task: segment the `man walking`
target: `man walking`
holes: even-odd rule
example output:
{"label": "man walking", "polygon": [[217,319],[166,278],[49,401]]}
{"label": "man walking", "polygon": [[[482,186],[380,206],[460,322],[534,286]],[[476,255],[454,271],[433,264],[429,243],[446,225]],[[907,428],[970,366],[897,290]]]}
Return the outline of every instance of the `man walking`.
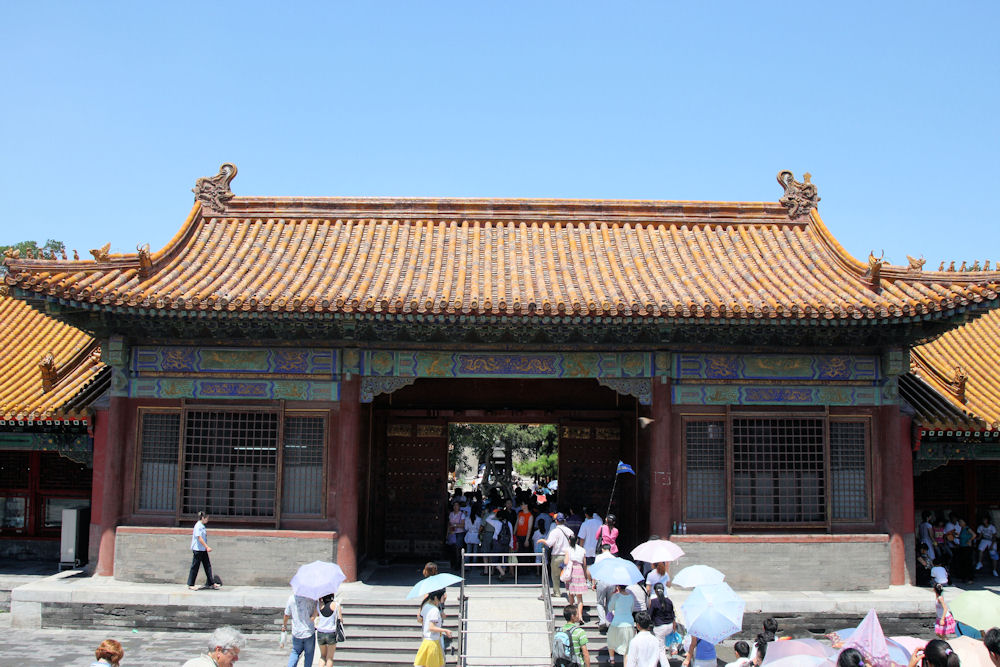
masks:
{"label": "man walking", "polygon": [[572,641],[574,656],[577,664],[586,667],[590,667],[590,659],[588,645],[588,639],[586,633],[581,626],[582,622],[576,605],[565,605],[563,612],[565,623],[560,629],[569,635]]}
{"label": "man walking", "polygon": [[648,612],[642,611],[635,614],[635,622],[637,633],[631,640],[628,647],[626,662],[626,667],[658,667],[660,662],[660,643],[650,631],[652,622]]}
{"label": "man walking", "polygon": [[[615,590],[614,584],[604,582],[599,580],[595,580],[595,589],[597,601],[597,606],[599,630],[602,633],[607,632],[609,625],[607,618],[607,610],[608,600]],[[610,550],[610,545],[604,544],[595,559],[595,564],[605,559],[613,557]]]}
{"label": "man walking", "polygon": [[552,580],[553,594],[556,598],[561,595],[561,588],[560,575],[565,553],[569,547],[568,537],[572,534],[569,528],[565,526],[565,515],[559,512],[555,518],[555,523],[547,537],[537,541],[549,548],[551,553],[550,564],[550,571]]}
{"label": "man walking", "polygon": [[596,556],[597,540],[597,532],[602,524],[601,520],[588,508],[584,508],[584,515],[585,519],[581,525],[577,536],[584,547],[587,557],[588,566],[593,564]]}

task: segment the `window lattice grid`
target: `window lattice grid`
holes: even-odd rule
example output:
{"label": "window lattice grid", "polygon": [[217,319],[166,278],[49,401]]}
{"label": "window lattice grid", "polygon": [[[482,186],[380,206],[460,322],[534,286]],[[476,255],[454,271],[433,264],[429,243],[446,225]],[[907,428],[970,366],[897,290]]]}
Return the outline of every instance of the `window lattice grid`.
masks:
{"label": "window lattice grid", "polygon": [[811,523],[825,521],[824,419],[815,418],[740,418],[732,420],[734,497],[733,501],[734,521],[749,523]]}
{"label": "window lattice grid", "polygon": [[726,518],[725,453],[725,423],[721,421],[693,421],[685,423],[686,472],[686,508],[685,515],[687,519],[717,520]]}
{"label": "window lattice grid", "polygon": [[192,514],[205,509],[212,515],[234,517],[273,517],[275,508],[279,415],[271,412],[232,412],[201,410],[190,410],[186,415],[184,442],[184,477],[182,483],[182,505],[184,513]]}
{"label": "window lattice grid", "polygon": [[0,455],[0,488],[8,489],[27,489],[30,472],[31,451],[2,451]]}
{"label": "window lattice grid", "polygon": [[1000,466],[995,462],[981,461],[977,461],[975,465],[976,483],[976,487],[977,491],[976,496],[977,503],[994,505],[1000,503],[1000,484],[997,484],[997,480],[1000,475]]}
{"label": "window lattice grid", "polygon": [[180,413],[144,413],[142,417],[140,437],[141,454],[140,459],[140,484],[138,509],[142,511],[153,511],[174,512],[176,507],[176,485],[177,465],[181,418]]}
{"label": "window lattice grid", "polygon": [[39,459],[40,466],[39,487],[42,492],[52,490],[90,492],[92,480],[92,470],[85,464],[70,460],[54,452],[42,452]]}
{"label": "window lattice grid", "polygon": [[323,452],[325,440],[326,420],[322,417],[310,417],[290,416],[285,419],[283,436],[282,513],[292,515],[309,515],[322,513],[323,467]]}
{"label": "window lattice grid", "polygon": [[869,516],[869,508],[866,452],[867,448],[867,430],[865,422],[856,421],[852,422],[832,421],[829,426],[830,440],[830,459],[831,511],[833,520],[866,520]]}

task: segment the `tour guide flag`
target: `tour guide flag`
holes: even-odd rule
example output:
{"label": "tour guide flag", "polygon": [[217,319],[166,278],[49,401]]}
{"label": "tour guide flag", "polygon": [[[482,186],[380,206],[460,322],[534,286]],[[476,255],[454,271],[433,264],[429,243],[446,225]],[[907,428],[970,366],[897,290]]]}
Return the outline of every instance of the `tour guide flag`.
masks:
{"label": "tour guide flag", "polygon": [[617,481],[617,475],[624,473],[635,475],[634,469],[629,465],[620,460],[617,465],[616,473],[609,500],[608,510],[606,515],[610,514],[613,501],[613,497]]}

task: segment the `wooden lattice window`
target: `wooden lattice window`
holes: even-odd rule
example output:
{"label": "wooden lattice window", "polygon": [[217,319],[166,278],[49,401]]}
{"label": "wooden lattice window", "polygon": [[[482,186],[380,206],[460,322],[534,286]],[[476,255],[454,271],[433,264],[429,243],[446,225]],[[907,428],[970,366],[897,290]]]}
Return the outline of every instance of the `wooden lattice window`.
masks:
{"label": "wooden lattice window", "polygon": [[283,435],[282,502],[282,515],[317,515],[322,513],[323,503],[323,455],[325,447],[326,420],[320,416],[289,416],[285,418]]}
{"label": "wooden lattice window", "polygon": [[193,514],[203,509],[219,517],[264,518],[274,517],[278,462],[279,417],[278,412],[205,410],[190,409],[185,416],[183,456],[182,505],[184,514]]}
{"label": "wooden lattice window", "polygon": [[818,523],[826,521],[826,501],[824,447],[824,418],[744,418],[732,418],[733,500],[733,523],[763,524]]}
{"label": "wooden lattice window", "polygon": [[868,448],[868,430],[867,423],[863,421],[831,421],[829,426],[830,440],[830,476],[832,520],[867,520],[870,514],[869,509],[867,452]]}
{"label": "wooden lattice window", "polygon": [[726,516],[726,446],[724,421],[689,421],[685,423],[686,467],[687,482],[686,487],[686,517],[690,520],[724,520]]}
{"label": "wooden lattice window", "polygon": [[145,412],[141,414],[140,433],[140,458],[138,507],[139,511],[166,512],[174,512],[176,507],[178,450],[180,439],[180,430],[181,416],[179,412],[164,413]]}

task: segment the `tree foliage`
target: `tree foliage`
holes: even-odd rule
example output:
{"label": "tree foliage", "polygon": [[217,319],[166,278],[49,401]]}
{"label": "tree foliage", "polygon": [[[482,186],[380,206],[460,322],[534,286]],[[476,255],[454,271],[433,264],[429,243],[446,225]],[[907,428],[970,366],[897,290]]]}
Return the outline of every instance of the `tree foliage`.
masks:
{"label": "tree foliage", "polygon": [[553,454],[556,450],[558,431],[554,425],[457,423],[451,423],[449,430],[449,442],[450,446],[449,459],[450,469],[454,469],[461,451],[472,452],[472,458],[479,463],[486,463],[494,446],[509,447],[513,458],[526,459],[544,455]]}
{"label": "tree foliage", "polygon": [[[37,242],[32,240],[24,241],[13,244],[0,246],[0,253],[4,253],[11,249],[15,249],[19,251],[20,258],[28,258],[29,254],[35,258],[39,258],[43,257],[47,258],[52,257],[61,258],[65,250],[65,244],[61,241],[49,239],[40,247]],[[0,276],[7,273],[6,265],[0,263]]]}
{"label": "tree foliage", "polygon": [[546,454],[541,454],[534,458],[515,463],[515,469],[522,477],[526,477],[538,481],[545,479],[552,479],[558,477],[558,452],[554,452]]}

